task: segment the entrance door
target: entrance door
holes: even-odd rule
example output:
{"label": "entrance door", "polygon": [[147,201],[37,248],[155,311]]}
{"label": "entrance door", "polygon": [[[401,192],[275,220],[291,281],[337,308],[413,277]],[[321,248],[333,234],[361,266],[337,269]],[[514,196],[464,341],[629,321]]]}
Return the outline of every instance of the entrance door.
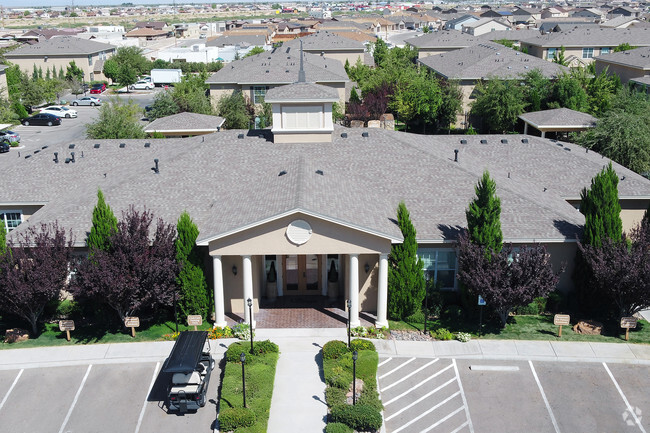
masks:
{"label": "entrance door", "polygon": [[320,256],[311,254],[309,255],[290,255],[284,256],[285,294],[290,295],[320,295]]}

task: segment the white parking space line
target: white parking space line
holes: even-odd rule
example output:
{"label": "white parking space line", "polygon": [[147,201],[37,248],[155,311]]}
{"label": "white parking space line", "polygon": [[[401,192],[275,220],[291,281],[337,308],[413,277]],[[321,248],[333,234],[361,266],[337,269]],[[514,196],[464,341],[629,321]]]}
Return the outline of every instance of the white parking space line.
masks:
{"label": "white parking space line", "polygon": [[13,389],[16,385],[19,379],[23,373],[24,369],[21,369],[7,392],[5,396],[0,404],[0,411],[6,402]]}
{"label": "white parking space line", "polygon": [[554,428],[556,433],[560,433],[560,430],[549,403],[535,369],[531,360],[529,360],[529,363],[532,373],[540,391],[542,397],[545,404],[550,417]]}
{"label": "white parking space line", "polygon": [[389,362],[394,358],[390,357],[378,364],[378,368],[384,365]]}
{"label": "white parking space line", "polygon": [[635,421],[641,432],[646,433],[646,431],[642,425],[634,410],[630,404],[616,380],[605,362],[602,363],[602,364],[616,387],[625,404],[626,404],[627,409],[632,416]]}
{"label": "white parking space line", "polygon": [[[406,391],[399,395],[386,402],[384,402],[384,406],[390,404],[399,399],[405,395],[410,393],[414,390],[431,380],[438,376],[447,370],[453,367],[451,363],[449,366],[439,371],[433,375],[422,381],[416,385],[410,388]],[[383,388],[382,391],[386,391]]]}
{"label": "white parking space line", "polygon": [[420,433],[425,433],[430,431],[447,420],[448,419],[452,417],[464,409],[464,406],[461,406],[453,412],[449,414],[431,426],[426,429],[421,431]]}
{"label": "white parking space line", "polygon": [[411,358],[402,364],[379,377],[378,379],[382,379],[399,370],[408,364],[416,359],[417,358]]}
{"label": "white parking space line", "polygon": [[453,378],[448,381],[440,386],[421,397],[412,403],[406,406],[395,413],[384,419],[387,421],[393,418],[403,412],[429,397],[438,391],[442,389],[453,382],[454,382],[455,378]]}
{"label": "white parking space line", "polygon": [[59,431],[59,433],[63,433],[64,430],[69,420],[73,410],[77,402],[83,388],[91,370],[93,364],[90,364],[82,381],[75,396],[67,414]]}
{"label": "white parking space line", "polygon": [[405,376],[393,383],[382,389],[382,391],[385,391],[397,385],[403,381],[416,374],[424,369],[429,366],[437,362],[438,360],[439,359],[434,359],[434,360],[428,363],[414,371]]}
{"label": "white parking space line", "polygon": [[457,428],[451,432],[449,433],[456,433],[463,429],[465,427],[469,424],[469,421],[466,421]]}
{"label": "white parking space line", "polygon": [[455,359],[452,360],[455,373],[456,377],[460,391],[463,403],[465,410],[467,420],[470,433],[474,433],[473,425],[472,423],[466,398],[463,388],[459,373]]}
{"label": "white parking space line", "polygon": [[154,385],[160,365],[160,362],[157,362],[153,374],[151,382],[144,399],[143,406],[141,410],[135,430],[135,433],[139,432],[143,419],[145,412],[149,395]]}
{"label": "white parking space line", "polygon": [[[457,392],[447,398],[443,401],[439,403],[434,406],[408,422],[397,429],[392,432],[397,433],[402,430],[409,426],[438,408],[454,398],[460,394]],[[442,420],[444,421],[451,416],[447,416]],[[452,415],[453,416],[459,411],[454,411]],[[439,425],[439,422],[433,425],[433,427]],[[462,407],[459,409],[462,410]],[[431,427],[428,428],[431,429]]]}

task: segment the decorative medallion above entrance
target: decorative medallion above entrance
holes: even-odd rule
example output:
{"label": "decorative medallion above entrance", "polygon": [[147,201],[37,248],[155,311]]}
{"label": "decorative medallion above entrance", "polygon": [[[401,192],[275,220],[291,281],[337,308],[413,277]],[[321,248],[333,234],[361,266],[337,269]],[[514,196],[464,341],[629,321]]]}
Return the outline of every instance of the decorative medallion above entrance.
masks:
{"label": "decorative medallion above entrance", "polygon": [[312,234],[312,229],[310,225],[307,221],[303,220],[293,220],[288,226],[286,231],[286,235],[289,240],[293,243],[297,245],[301,245],[306,243],[310,238]]}

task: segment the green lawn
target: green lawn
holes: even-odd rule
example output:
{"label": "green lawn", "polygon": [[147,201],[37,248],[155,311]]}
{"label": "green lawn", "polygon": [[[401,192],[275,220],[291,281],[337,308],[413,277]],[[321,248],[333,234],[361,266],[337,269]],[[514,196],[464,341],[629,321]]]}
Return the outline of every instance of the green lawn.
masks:
{"label": "green lawn", "polygon": [[[557,335],[559,327],[553,324],[553,316],[541,315],[519,315],[521,316],[511,316],[505,328],[500,329],[499,324],[493,321],[484,324],[481,339],[503,339],[526,340],[607,342],[625,342],[625,331],[617,327],[617,323],[605,323],[604,335],[583,335],[575,333],[571,327],[576,323],[572,320],[571,326],[563,326],[561,339]],[[427,323],[427,330],[433,330],[443,327],[454,333],[459,332],[468,332],[472,334],[472,338],[478,338],[478,319],[472,322],[465,321],[452,323],[448,320],[436,319]],[[630,331],[630,343],[639,343],[650,344],[650,323],[640,319],[636,329]],[[423,323],[409,323],[402,321],[389,321],[390,330],[423,330]]]}

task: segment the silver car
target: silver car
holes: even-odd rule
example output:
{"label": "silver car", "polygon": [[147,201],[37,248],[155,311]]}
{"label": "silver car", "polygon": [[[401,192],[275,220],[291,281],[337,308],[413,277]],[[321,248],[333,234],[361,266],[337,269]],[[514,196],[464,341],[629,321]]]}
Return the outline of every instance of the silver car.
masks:
{"label": "silver car", "polygon": [[2,130],[4,131],[0,131],[0,141],[5,140],[9,141],[10,142],[20,142],[20,135],[16,132],[9,130]]}
{"label": "silver car", "polygon": [[86,96],[88,97],[84,97],[77,99],[73,100],[71,103],[72,106],[77,106],[81,105],[90,106],[98,106],[102,104],[102,100],[91,96]]}

